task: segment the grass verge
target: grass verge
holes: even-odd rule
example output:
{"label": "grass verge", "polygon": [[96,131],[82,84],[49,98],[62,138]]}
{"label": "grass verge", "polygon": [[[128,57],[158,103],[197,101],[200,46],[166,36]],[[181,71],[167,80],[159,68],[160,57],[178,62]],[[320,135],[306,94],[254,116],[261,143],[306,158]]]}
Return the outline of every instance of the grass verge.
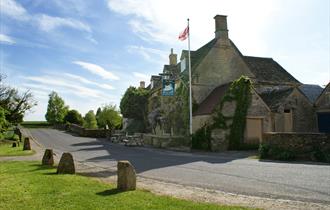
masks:
{"label": "grass verge", "polygon": [[121,192],[115,189],[113,185],[105,184],[87,177],[76,175],[59,175],[55,174],[56,170],[55,168],[39,166],[40,162],[1,162],[0,167],[0,181],[0,209],[94,209],[132,209],[136,210],[143,209],[163,210],[186,209],[221,209],[225,210],[248,209],[243,207],[221,206],[217,205],[177,199],[165,196],[158,196],[146,191],[139,190],[126,192]]}
{"label": "grass verge", "polygon": [[35,151],[31,150],[27,150],[23,151],[23,143],[20,142],[20,145],[17,147],[12,147],[12,144],[8,143],[0,143],[0,157],[3,156],[24,156],[31,155],[35,154]]}

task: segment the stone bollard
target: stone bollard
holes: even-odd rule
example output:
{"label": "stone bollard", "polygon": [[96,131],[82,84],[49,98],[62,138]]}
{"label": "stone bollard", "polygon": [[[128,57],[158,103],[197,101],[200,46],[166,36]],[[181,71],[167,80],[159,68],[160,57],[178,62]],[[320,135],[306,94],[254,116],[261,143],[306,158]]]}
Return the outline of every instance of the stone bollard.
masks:
{"label": "stone bollard", "polygon": [[136,189],[136,173],[134,168],[129,161],[124,160],[122,161],[118,161],[117,168],[117,189],[125,191],[134,190]]}
{"label": "stone bollard", "polygon": [[27,136],[24,140],[24,143],[23,150],[31,150],[30,140]]}
{"label": "stone bollard", "polygon": [[73,174],[75,173],[75,169],[73,157],[72,157],[71,153],[63,153],[61,157],[60,161],[57,168],[57,174]]}
{"label": "stone bollard", "polygon": [[44,153],[44,155],[42,159],[42,165],[47,165],[52,166],[54,164],[53,151],[52,149],[46,149]]}

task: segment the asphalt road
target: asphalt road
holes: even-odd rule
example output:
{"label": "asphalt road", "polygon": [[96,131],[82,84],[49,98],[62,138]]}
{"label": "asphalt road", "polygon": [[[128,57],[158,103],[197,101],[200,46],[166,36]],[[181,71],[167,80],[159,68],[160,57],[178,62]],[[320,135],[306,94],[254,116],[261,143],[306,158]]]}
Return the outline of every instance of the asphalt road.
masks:
{"label": "asphalt road", "polygon": [[75,160],[99,166],[103,168],[111,168],[116,167],[116,160],[129,160],[134,166],[139,176],[149,178],[191,186],[195,186],[219,190],[231,193],[283,199],[306,201],[330,204],[330,165],[298,162],[294,163],[260,161],[255,159],[247,158],[252,153],[240,152],[206,153],[191,153],[179,152],[143,147],[126,147],[122,145],[111,143],[105,140],[92,138],[77,137],[65,132],[51,129],[31,129],[30,132],[35,139],[46,148],[53,148],[55,152],[59,155],[63,152],[71,152]]}

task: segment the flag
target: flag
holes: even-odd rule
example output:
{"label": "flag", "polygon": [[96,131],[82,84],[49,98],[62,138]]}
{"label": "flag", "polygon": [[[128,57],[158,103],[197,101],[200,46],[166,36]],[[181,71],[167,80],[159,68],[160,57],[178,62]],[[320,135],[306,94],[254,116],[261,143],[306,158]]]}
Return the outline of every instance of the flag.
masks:
{"label": "flag", "polygon": [[185,30],[181,32],[178,38],[179,40],[184,41],[186,39],[187,39],[189,32],[189,26],[188,26],[184,29]]}

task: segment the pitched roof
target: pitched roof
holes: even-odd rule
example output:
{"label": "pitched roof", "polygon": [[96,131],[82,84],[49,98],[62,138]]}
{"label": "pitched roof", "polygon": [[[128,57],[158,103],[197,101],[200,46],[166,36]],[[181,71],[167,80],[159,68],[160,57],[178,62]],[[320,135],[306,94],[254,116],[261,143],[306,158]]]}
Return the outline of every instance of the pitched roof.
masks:
{"label": "pitched roof", "polygon": [[301,92],[306,96],[311,103],[314,103],[320,94],[322,93],[323,89],[323,88],[318,85],[302,84],[304,85],[302,85],[298,87]]}
{"label": "pitched roof", "polygon": [[265,89],[261,92],[259,91],[258,93],[259,95],[262,99],[273,112],[277,112],[278,109],[280,105],[282,105],[286,98],[291,94],[294,89],[294,87],[290,86],[279,87],[277,86],[278,87],[268,88],[270,89]]}
{"label": "pitched roof", "polygon": [[[191,59],[191,65],[192,71],[195,69],[208,53],[210,51],[217,41],[216,37],[206,44],[195,51],[190,51]],[[186,50],[182,50],[181,61],[183,57],[187,57],[188,51]],[[188,74],[188,72],[187,68],[181,73],[186,74]]]}
{"label": "pitched roof", "polygon": [[315,102],[316,106],[320,98],[328,89],[329,87],[330,89],[330,81],[325,87],[317,98],[316,98]]}
{"label": "pitched roof", "polygon": [[200,104],[198,108],[193,114],[194,116],[199,115],[206,115],[211,114],[216,106],[217,106],[224,96],[226,92],[229,88],[231,83],[227,83],[229,84],[221,85],[216,88],[208,95],[206,99],[205,98],[201,104]]}
{"label": "pitched roof", "polygon": [[266,81],[284,83],[301,83],[297,80],[281,66],[275,61],[271,58],[252,57],[250,56],[242,56],[244,60],[253,74],[254,74],[257,80],[262,81]]}

